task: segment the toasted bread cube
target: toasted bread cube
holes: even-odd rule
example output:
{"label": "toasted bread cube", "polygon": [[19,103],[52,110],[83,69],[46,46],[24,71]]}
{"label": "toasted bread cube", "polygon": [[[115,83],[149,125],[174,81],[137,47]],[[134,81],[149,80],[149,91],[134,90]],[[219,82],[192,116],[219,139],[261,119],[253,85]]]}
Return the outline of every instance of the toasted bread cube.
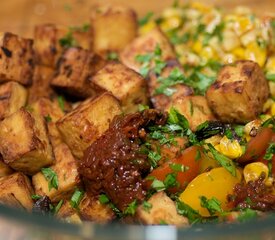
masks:
{"label": "toasted bread cube", "polygon": [[150,209],[146,209],[141,205],[138,207],[137,212],[137,216],[140,221],[145,224],[152,225],[158,225],[162,223],[163,221],[168,224],[179,226],[188,226],[189,224],[188,219],[185,217],[178,214],[177,211],[175,203],[167,196],[165,192],[159,192],[155,194],[148,200],[148,204],[152,204]]}
{"label": "toasted bread cube", "polygon": [[0,119],[3,119],[8,116],[15,112],[25,105],[27,100],[27,91],[23,86],[16,82],[6,82],[8,83],[1,84],[0,87]]}
{"label": "toasted bread cube", "polygon": [[13,173],[13,171],[8,165],[4,163],[2,159],[0,161],[0,178],[6,176],[7,176]]}
{"label": "toasted bread cube", "polygon": [[115,116],[121,114],[122,112],[119,102],[112,94],[106,92],[94,98],[90,98],[86,100],[77,106],[74,110],[67,114],[57,122],[57,126],[65,143],[69,146],[74,156],[80,159],[83,157],[83,153],[86,148],[103,134],[108,128],[110,123]]}
{"label": "toasted bread cube", "polygon": [[64,202],[56,215],[57,218],[62,220],[68,223],[78,224],[82,223],[82,222],[78,213],[77,210],[72,207],[69,201],[64,201]]}
{"label": "toasted bread cube", "polygon": [[100,69],[105,65],[105,61],[97,55],[93,54],[86,50],[79,48],[70,48],[66,50],[58,61],[56,70],[55,75],[51,81],[52,86],[63,89],[72,95],[84,98],[95,95],[96,93],[94,89],[92,89],[89,83],[89,77],[93,75]]}
{"label": "toasted bread cube", "polygon": [[91,45],[91,35],[90,31],[83,31],[82,29],[74,28],[69,28],[62,26],[57,26],[53,24],[42,24],[36,26],[34,32],[34,47],[36,60],[40,65],[44,65],[50,67],[54,67],[64,48],[68,47],[66,44],[74,46],[79,46],[85,49],[90,49]]}
{"label": "toasted bread cube", "polygon": [[42,196],[46,195],[50,198],[52,202],[57,202],[61,200],[61,199],[65,199],[72,195],[75,189],[80,183],[80,177],[78,173],[76,162],[72,155],[70,150],[66,144],[62,143],[57,146],[53,148],[55,157],[55,164],[50,168],[56,173],[58,180],[58,189],[52,188],[49,192],[48,182],[44,176],[41,172],[38,173],[32,177],[32,181],[35,191],[35,193]]}
{"label": "toasted bread cube", "polygon": [[235,64],[224,66],[219,73],[216,82],[213,83],[207,91],[206,95],[209,105],[213,111],[219,118],[222,122],[230,122],[245,123],[254,120],[261,112],[263,108],[263,105],[267,99],[269,94],[269,86],[262,70],[256,62],[250,61],[237,61]]}
{"label": "toasted bread cube", "polygon": [[7,81],[15,81],[20,83],[23,85],[29,85],[32,83],[32,79],[34,67],[34,59],[33,61],[34,56],[32,48],[33,41],[29,39],[22,38],[14,34],[10,33],[1,33],[0,36],[0,82]]}
{"label": "toasted bread cube", "polygon": [[[163,89],[166,94],[158,92],[161,88],[162,84],[159,80],[158,82],[159,77],[152,71],[149,75],[148,83],[150,98],[151,96],[151,101],[155,109],[165,110],[168,104],[175,99],[179,97],[181,97],[188,96],[194,94],[193,89],[184,84],[177,84],[167,88]],[[183,70],[180,64],[177,60],[173,59],[174,60],[168,60],[166,66],[162,71],[160,77],[164,78],[164,79],[168,77],[172,71],[178,70],[179,71],[183,73]]]}
{"label": "toasted bread cube", "polygon": [[3,120],[0,124],[0,151],[2,155],[4,162],[14,169],[22,172],[26,174],[32,175],[39,171],[43,167],[48,166],[52,164],[54,159],[53,160],[52,148],[49,142],[47,131],[44,119],[36,114],[32,114],[23,108],[22,108]]}
{"label": "toasted bread cube", "polygon": [[105,5],[100,7],[96,7],[92,10],[91,17],[91,26],[93,37],[93,49],[95,52],[100,54],[106,52],[116,52],[121,50],[137,36],[137,29],[138,27],[137,22],[137,18],[136,14],[132,9],[120,6],[115,6]]}
{"label": "toasted bread cube", "polygon": [[179,113],[180,113],[185,116],[189,123],[192,131],[195,131],[198,125],[199,125],[206,121],[213,120],[215,119],[210,108],[209,107],[206,98],[203,96],[184,96],[175,99],[169,104],[166,110],[169,111],[172,107],[179,111]]}
{"label": "toasted bread cube", "polygon": [[37,100],[42,97],[46,97],[51,98],[55,96],[55,92],[53,90],[50,85],[50,82],[52,78],[54,73],[54,69],[44,66],[40,65],[36,65],[35,67],[32,85],[29,87],[28,102],[29,104],[36,101]]}
{"label": "toasted bread cube", "polygon": [[94,198],[91,197],[86,194],[85,194],[78,207],[79,207],[79,212],[81,216],[82,219],[99,223],[103,224],[112,221],[115,217],[115,215],[113,211],[109,206],[105,204],[101,204],[98,199]]}
{"label": "toasted bread cube", "polygon": [[145,35],[141,36],[137,38],[124,48],[124,49],[120,54],[120,59],[123,64],[132,69],[138,72],[139,72],[142,64],[136,61],[136,56],[141,55],[150,54],[148,53],[153,53],[157,46],[159,46],[162,51],[161,60],[166,61],[172,59],[176,59],[176,55],[172,46],[167,38],[164,34],[159,28],[156,28],[151,31]]}
{"label": "toasted bread cube", "polygon": [[148,103],[146,83],[144,79],[137,73],[131,69],[128,68],[122,64],[117,62],[110,62],[102,69],[95,74],[91,82],[95,89],[99,89],[111,92],[116,98],[120,100],[123,111],[126,113],[136,112],[138,109],[138,104],[146,105]]}
{"label": "toasted bread cube", "polygon": [[0,203],[11,207],[19,208],[24,209],[28,211],[32,211],[33,202],[31,197],[33,193],[33,189],[32,189],[30,181],[27,176],[26,176],[22,173],[14,173],[14,174],[4,177],[0,179]]}
{"label": "toasted bread cube", "polygon": [[30,109],[35,113],[41,116],[46,120],[49,134],[49,138],[52,145],[52,146],[56,146],[62,142],[62,139],[58,130],[56,126],[56,121],[57,121],[62,117],[64,116],[64,113],[56,101],[53,101],[47,98],[41,98],[38,100],[30,105]]}

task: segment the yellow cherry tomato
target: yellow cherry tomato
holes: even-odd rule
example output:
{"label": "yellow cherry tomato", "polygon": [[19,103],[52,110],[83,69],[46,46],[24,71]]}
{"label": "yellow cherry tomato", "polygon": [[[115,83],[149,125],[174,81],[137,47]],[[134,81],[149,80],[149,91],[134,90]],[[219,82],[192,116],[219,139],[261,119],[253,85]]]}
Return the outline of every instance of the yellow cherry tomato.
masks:
{"label": "yellow cherry tomato", "polygon": [[205,196],[208,200],[214,197],[221,202],[221,208],[225,211],[229,209],[227,198],[228,194],[232,194],[234,186],[241,181],[242,177],[241,171],[239,170],[236,171],[236,177],[232,176],[224,167],[220,167],[211,170],[211,171],[201,174],[191,181],[186,188],[181,194],[179,199],[194,209],[198,211],[201,215],[206,217],[210,216],[210,215],[207,209],[201,206],[200,199],[201,196]]}

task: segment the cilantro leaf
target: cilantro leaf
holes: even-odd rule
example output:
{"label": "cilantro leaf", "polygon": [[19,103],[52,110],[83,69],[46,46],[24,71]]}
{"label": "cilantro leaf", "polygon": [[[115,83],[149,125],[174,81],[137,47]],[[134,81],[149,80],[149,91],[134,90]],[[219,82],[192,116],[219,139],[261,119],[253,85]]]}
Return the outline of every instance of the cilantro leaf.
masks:
{"label": "cilantro leaf", "polygon": [[181,201],[177,200],[176,202],[176,206],[178,214],[182,215],[188,218],[191,224],[198,223],[198,222],[202,222],[202,217],[197,210],[195,210],[187,204]]}
{"label": "cilantro leaf", "polygon": [[142,206],[143,210],[149,213],[150,213],[151,207],[152,209],[152,204],[147,201],[143,201]]}
{"label": "cilantro leaf", "polygon": [[175,173],[168,173],[165,178],[163,182],[165,187],[165,189],[167,189],[173,187],[178,187],[179,185],[179,183],[176,178],[177,176],[177,174]]}
{"label": "cilantro leaf", "polygon": [[50,168],[41,168],[41,171],[44,176],[48,182],[48,185],[49,191],[53,188],[58,189],[58,179],[56,173]]}
{"label": "cilantro leaf", "polygon": [[99,195],[99,202],[102,204],[106,204],[110,202],[109,198],[104,194],[100,194],[102,195]]}
{"label": "cilantro leaf", "polygon": [[189,167],[182,164],[175,163],[171,163],[170,165],[169,163],[169,166],[173,171],[178,172],[185,172],[189,170]]}
{"label": "cilantro leaf", "polygon": [[154,178],[153,183],[152,181],[151,188],[152,188],[156,190],[158,192],[165,190],[166,188],[163,182],[164,181],[157,180],[159,179]]}
{"label": "cilantro leaf", "polygon": [[230,172],[231,175],[236,176],[236,168],[232,160],[229,158],[219,153],[211,144],[207,144],[207,145],[215,160],[223,167],[229,172]]}
{"label": "cilantro leaf", "polygon": [[239,217],[238,215],[238,220],[241,222],[246,222],[258,216],[257,212],[254,210],[247,208],[245,209],[244,209],[241,211]]}
{"label": "cilantro leaf", "polygon": [[73,38],[73,34],[72,31],[69,31],[65,36],[59,39],[59,43],[61,47],[67,48],[74,47],[78,46],[78,44],[74,37]]}
{"label": "cilantro leaf", "polygon": [[200,198],[200,202],[201,206],[207,209],[210,214],[210,215],[214,215],[217,211],[219,213],[223,212],[222,208],[221,207],[221,203],[217,198],[213,197],[211,199],[207,199],[205,196],[201,196]]}
{"label": "cilantro leaf", "polygon": [[130,203],[124,211],[123,214],[126,215],[133,215],[131,216],[135,215],[136,211],[136,210],[138,206],[137,200],[135,199],[134,201]]}
{"label": "cilantro leaf", "polygon": [[149,161],[152,167],[155,168],[158,166],[158,162],[161,158],[161,155],[158,153],[153,151],[149,151],[148,155]]}

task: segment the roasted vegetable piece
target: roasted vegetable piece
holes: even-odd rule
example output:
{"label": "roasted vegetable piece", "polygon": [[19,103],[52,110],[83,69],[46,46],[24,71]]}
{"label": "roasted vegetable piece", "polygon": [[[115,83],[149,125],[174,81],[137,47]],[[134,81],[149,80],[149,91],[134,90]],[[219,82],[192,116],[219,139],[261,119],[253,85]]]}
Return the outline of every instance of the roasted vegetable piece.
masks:
{"label": "roasted vegetable piece", "polygon": [[[136,71],[139,72],[142,64],[141,63],[137,61],[137,56],[140,55],[152,54],[158,45],[162,52],[162,55],[161,59],[162,61],[166,61],[170,59],[176,59],[176,55],[169,41],[162,31],[158,28],[155,28],[147,34],[143,36],[141,36],[137,38],[124,48],[124,49],[120,54],[120,59],[123,64]],[[151,63],[151,68],[153,65],[153,63]]]}
{"label": "roasted vegetable piece", "polygon": [[[193,146],[186,149],[178,156],[171,160],[166,162],[159,167],[155,169],[148,175],[147,180],[148,178],[147,184],[148,188],[151,186],[152,182],[151,177],[161,181],[164,181],[168,174],[175,173],[176,175],[176,179],[179,185],[180,186],[176,187],[168,188],[168,191],[174,192],[181,191],[185,188],[190,181],[191,181],[198,175],[199,171],[201,155],[199,147]],[[175,171],[173,168],[174,164],[175,165],[179,166],[179,170]]]}
{"label": "roasted vegetable piece", "polygon": [[97,53],[103,54],[107,52],[117,52],[121,50],[136,37],[137,33],[137,17],[135,12],[131,9],[126,7],[106,5],[94,7],[91,14],[91,24],[93,43],[93,50]]}
{"label": "roasted vegetable piece", "polygon": [[64,51],[58,61],[56,65],[56,69],[53,77],[51,81],[51,85],[55,87],[63,90],[70,94],[70,95],[85,98],[96,95],[98,92],[91,88],[89,82],[89,78],[93,75],[105,65],[105,61],[101,57],[83,49],[74,47],[75,48],[69,48]]}
{"label": "roasted vegetable piece", "polygon": [[91,197],[86,194],[85,194],[79,205],[79,212],[81,216],[82,219],[99,223],[107,223],[111,221],[115,218],[115,215],[111,208],[108,205],[100,203],[98,199],[94,198]]}
{"label": "roasted vegetable piece", "polygon": [[120,105],[118,100],[111,94],[106,92],[94,98],[89,98],[83,102],[72,111],[60,119],[56,124],[61,135],[64,141],[68,145],[72,152],[75,157],[79,158],[79,159],[83,157],[83,153],[85,149],[105,132],[108,128],[110,123],[115,116],[122,113]]}
{"label": "roasted vegetable piece", "polygon": [[0,124],[0,151],[3,157],[4,162],[14,169],[23,172],[27,174],[32,175],[39,171],[43,167],[48,166],[52,164],[54,160],[51,146],[49,142],[45,121],[42,117],[35,114],[32,114],[22,107],[21,109],[11,115],[3,120]]}
{"label": "roasted vegetable piece", "polygon": [[27,100],[27,91],[23,86],[16,82],[6,82],[8,83],[1,84],[0,87],[0,119],[3,119],[8,116],[15,112],[25,105]]}
{"label": "roasted vegetable piece", "polygon": [[198,126],[206,121],[210,121],[215,119],[210,108],[209,107],[205,97],[203,96],[180,96],[172,101],[167,107],[166,110],[173,108],[177,109],[180,113],[186,117],[190,124],[191,131],[195,131]]}
{"label": "roasted vegetable piece", "polygon": [[15,81],[20,83],[23,85],[29,85],[32,83],[32,79],[34,68],[34,59],[32,47],[33,41],[29,39],[22,38],[14,34],[10,33],[0,33],[0,47],[1,45],[0,52],[1,57],[0,60],[0,82],[7,81]]}
{"label": "roasted vegetable piece", "polygon": [[63,199],[63,200],[69,197],[77,186],[80,185],[80,177],[78,173],[76,161],[72,155],[67,145],[63,143],[53,147],[55,158],[55,164],[51,168],[57,176],[58,182],[58,189],[53,188],[49,189],[49,185],[48,181],[45,177],[41,171],[32,177],[32,181],[35,191],[36,195],[46,195],[50,198],[52,202],[57,202]]}
{"label": "roasted vegetable piece", "polygon": [[51,202],[48,196],[41,196],[41,198],[37,199],[33,206],[32,211],[34,214],[38,214],[45,215],[49,214],[51,210],[50,206],[51,204]]}
{"label": "roasted vegetable piece", "polygon": [[73,208],[70,203],[70,201],[65,201],[62,205],[58,212],[57,211],[56,217],[59,219],[68,223],[79,224],[83,223],[82,222],[79,215],[78,210]]}
{"label": "roasted vegetable piece", "polygon": [[34,45],[35,57],[38,64],[43,66],[54,67],[64,48],[81,46],[84,49],[90,49],[91,45],[91,33],[89,29],[82,29],[75,27],[68,28],[64,26],[57,26],[53,24],[42,24],[36,26],[34,30]]}
{"label": "roasted vegetable piece", "polygon": [[270,141],[273,135],[273,133],[272,129],[268,128],[264,128],[260,129],[255,137],[251,138],[251,139],[248,143],[244,155],[237,159],[238,162],[243,163],[250,161],[252,161],[258,159],[264,152],[267,148]]}
{"label": "roasted vegetable piece", "polygon": [[201,202],[200,197],[203,196],[209,199],[215,198],[219,201],[221,205],[221,209],[225,211],[230,209],[228,205],[227,196],[233,193],[233,189],[235,185],[241,181],[242,177],[241,173],[238,169],[235,177],[230,174],[225,168],[221,167],[219,168],[215,168],[208,172],[199,175],[191,182],[189,184],[186,188],[181,194],[179,200],[187,204],[195,210],[199,211],[200,215],[208,217],[210,215],[209,211],[205,208],[201,206]]}
{"label": "roasted vegetable piece", "polygon": [[127,114],[127,113],[136,112],[139,104],[146,105],[148,104],[146,81],[139,74],[123,65],[119,63],[112,62],[107,64],[104,68],[97,72],[92,78],[91,83],[95,90],[104,91],[110,91],[116,98],[120,100],[123,111]]}
{"label": "roasted vegetable piece", "polygon": [[263,72],[257,63],[250,61],[238,61],[235,63],[230,65],[224,66],[218,75],[216,82],[212,84],[207,91],[206,96],[209,105],[213,111],[219,118],[222,122],[230,122],[245,123],[254,119],[261,113],[264,102],[268,99],[269,89],[268,84]]}
{"label": "roasted vegetable piece", "polygon": [[31,184],[27,176],[26,176],[22,173],[17,173],[4,177],[0,179],[0,203],[8,206],[28,210],[26,211],[31,211],[33,203],[31,196],[33,194],[33,190],[31,186]]}
{"label": "roasted vegetable piece", "polygon": [[[162,191],[153,195],[147,202],[140,205],[137,210],[137,217],[143,224],[156,225],[162,224],[163,222],[166,224],[170,224],[182,227],[184,226],[188,226],[188,219],[178,214],[177,212],[175,203],[167,196],[165,192]],[[148,209],[145,204],[150,207]]]}

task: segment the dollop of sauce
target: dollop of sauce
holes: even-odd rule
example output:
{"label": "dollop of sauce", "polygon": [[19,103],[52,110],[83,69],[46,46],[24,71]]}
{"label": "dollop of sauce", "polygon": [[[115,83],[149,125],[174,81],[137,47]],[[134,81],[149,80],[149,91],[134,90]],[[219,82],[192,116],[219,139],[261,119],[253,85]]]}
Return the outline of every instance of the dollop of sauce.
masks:
{"label": "dollop of sauce", "polygon": [[119,210],[124,211],[130,203],[136,200],[140,202],[145,198],[146,192],[146,187],[143,179],[149,172],[151,167],[146,154],[140,151],[140,145],[145,141],[147,128],[152,125],[165,125],[167,118],[167,114],[160,111],[151,109],[124,116],[118,116],[112,121],[108,130],[98,139],[88,147],[84,154],[84,156],[79,165],[79,171],[83,178],[87,189],[87,193],[93,196],[97,196],[102,193],[106,194]]}

